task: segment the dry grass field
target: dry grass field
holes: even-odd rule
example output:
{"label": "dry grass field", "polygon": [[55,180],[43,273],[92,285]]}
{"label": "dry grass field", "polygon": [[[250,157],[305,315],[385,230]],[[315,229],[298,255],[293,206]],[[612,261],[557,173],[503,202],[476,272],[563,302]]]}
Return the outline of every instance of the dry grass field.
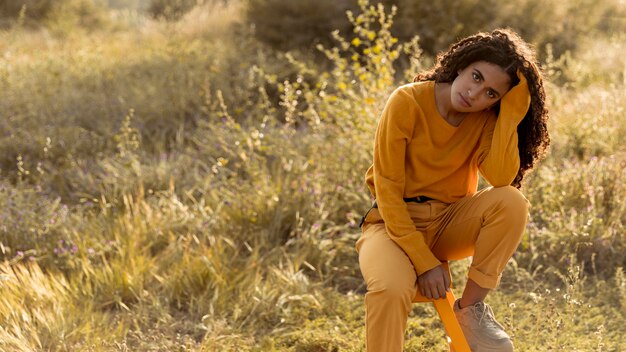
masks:
{"label": "dry grass field", "polygon": [[[34,25],[27,12],[0,31],[0,351],[364,351],[364,289],[353,244],[359,236],[358,221],[370,202],[362,178],[370,162],[376,120],[390,91],[433,60],[419,51],[419,44],[397,40],[390,31],[390,8],[365,4],[352,15],[355,32],[335,34],[335,47],[323,46],[320,56],[308,57],[300,50],[284,54],[257,40],[245,17],[245,1],[215,1],[200,5],[177,19],[153,19],[137,9],[110,8],[85,0],[65,0],[66,6]],[[522,244],[507,268],[500,288],[487,299],[512,336],[518,351],[626,351],[626,69],[626,34],[615,32],[598,36],[577,38],[577,48],[554,57],[546,46],[541,48],[550,101],[552,146],[549,156],[529,175],[523,189],[533,206]],[[431,305],[414,305],[407,332],[407,351],[447,351],[443,329]],[[453,262],[454,286],[462,288],[468,261]]]}

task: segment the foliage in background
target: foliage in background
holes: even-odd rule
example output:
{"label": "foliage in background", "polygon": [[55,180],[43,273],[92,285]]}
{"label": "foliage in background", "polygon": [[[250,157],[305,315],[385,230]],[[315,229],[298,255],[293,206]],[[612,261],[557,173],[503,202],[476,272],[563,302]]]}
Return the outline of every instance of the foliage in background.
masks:
{"label": "foliage in background", "polygon": [[[493,0],[481,1],[465,1],[447,0],[432,2],[408,0],[382,0],[388,9],[394,4],[400,10],[391,32],[402,41],[407,41],[416,35],[420,37],[420,44],[427,55],[432,56],[460,38],[479,31],[490,30],[500,27],[510,27],[521,33],[523,37],[533,42],[542,53],[545,45],[551,42],[556,56],[577,48],[577,43],[580,38],[624,31],[626,27],[624,20],[626,8],[620,0],[586,1],[526,0],[511,2]],[[291,1],[271,0],[249,0],[247,18],[255,25],[256,37],[280,51],[311,48],[317,42],[328,43],[332,40],[328,33],[337,28],[344,35],[353,31],[353,26],[347,21],[341,20],[346,9],[355,10],[356,1],[312,0]],[[284,21],[274,21],[273,18],[284,18]]]}
{"label": "foliage in background", "polygon": [[52,9],[53,1],[37,0],[2,0],[0,3],[0,17],[3,22],[3,26],[6,26],[6,22],[11,20],[15,21],[20,20],[40,20],[46,17]]}
{"label": "foliage in background", "polygon": [[[0,47],[7,53],[0,62],[0,86],[6,95],[0,102],[0,111],[7,117],[0,122],[4,133],[0,137],[0,145],[4,153],[0,159],[0,173],[12,180],[17,180],[17,159],[21,157],[23,168],[34,171],[23,178],[34,183],[43,171],[51,181],[46,184],[67,201],[79,199],[71,195],[80,192],[80,187],[65,181],[67,177],[76,178],[90,170],[96,160],[115,153],[117,144],[113,139],[129,110],[134,109],[133,121],[140,132],[144,148],[156,156],[166,153],[185,137],[184,131],[192,130],[202,114],[202,107],[211,86],[219,85],[230,102],[247,100],[251,92],[240,90],[236,82],[245,82],[249,75],[240,67],[249,67],[253,62],[264,61],[251,45],[247,61],[241,61],[239,66],[230,64],[242,53],[236,48],[222,44],[232,39],[228,36],[220,38],[222,31],[205,23],[229,24],[211,13],[201,16],[199,12],[192,22],[178,26],[177,34],[170,36],[173,27],[164,24],[145,35],[102,32],[67,40],[41,37],[27,32],[7,33]],[[47,72],[43,77],[32,72]]]}
{"label": "foliage in background", "polygon": [[[405,42],[393,34],[392,23],[403,15],[363,1],[346,16],[356,31],[332,33],[333,43],[318,46],[327,63],[321,66],[290,53],[274,53],[238,25],[244,8],[237,5],[196,7],[179,22],[139,21],[99,32],[78,32],[62,38],[18,28],[0,34],[0,87],[5,94],[0,103],[0,170],[0,350],[23,351],[42,350],[363,351],[363,286],[353,245],[359,235],[358,222],[370,203],[362,177],[371,160],[372,141],[379,112],[400,75],[403,83],[427,63],[415,41]],[[550,83],[553,147],[549,158],[530,175],[524,191],[533,205],[524,242],[506,270],[500,289],[488,297],[499,319],[513,335],[519,351],[620,351],[625,344],[626,277],[624,273],[626,169],[623,62],[617,37],[579,42],[602,53],[602,57],[589,53],[549,59],[544,65],[550,82],[559,82],[561,75],[577,78],[561,86]],[[447,350],[442,327],[430,305],[414,305],[406,332],[408,350]],[[467,261],[453,263],[456,290],[463,285]],[[393,70],[404,55],[413,57],[412,67],[401,73]],[[610,65],[591,65],[609,57]]]}
{"label": "foliage in background", "polygon": [[58,33],[67,33],[78,28],[87,29],[91,30],[104,27],[108,22],[105,6],[102,0],[0,0],[0,27],[10,27],[16,25],[24,25],[30,27],[44,26]]}
{"label": "foliage in background", "polygon": [[[255,27],[255,33],[257,38],[277,49],[285,51],[301,48],[312,48],[314,44],[323,44],[328,45],[334,43],[330,33],[335,30],[339,30],[344,33],[349,24],[346,20],[344,15],[347,10],[355,10],[355,1],[348,0],[330,1],[309,1],[253,0],[248,2],[246,9],[246,17]],[[277,18],[284,19],[277,22]]]}
{"label": "foliage in background", "polygon": [[198,5],[199,0],[151,0],[149,5],[147,11],[151,16],[158,19],[161,18],[172,21],[179,20],[183,16],[190,11],[196,6]]}

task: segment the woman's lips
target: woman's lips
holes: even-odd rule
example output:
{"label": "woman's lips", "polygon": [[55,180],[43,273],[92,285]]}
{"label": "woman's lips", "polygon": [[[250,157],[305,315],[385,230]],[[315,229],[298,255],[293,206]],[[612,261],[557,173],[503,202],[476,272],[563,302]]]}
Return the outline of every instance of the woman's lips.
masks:
{"label": "woman's lips", "polygon": [[471,104],[465,99],[461,93],[459,93],[459,95],[461,103],[463,106],[468,108],[471,107]]}

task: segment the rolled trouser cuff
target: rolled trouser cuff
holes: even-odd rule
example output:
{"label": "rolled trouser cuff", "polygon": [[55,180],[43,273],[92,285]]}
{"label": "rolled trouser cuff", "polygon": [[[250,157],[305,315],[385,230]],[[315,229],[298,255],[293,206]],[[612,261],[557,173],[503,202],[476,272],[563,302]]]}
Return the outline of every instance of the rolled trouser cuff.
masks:
{"label": "rolled trouser cuff", "polygon": [[473,280],[478,285],[483,288],[491,289],[495,289],[499,284],[501,278],[501,274],[499,275],[488,275],[481,272],[474,268],[470,268],[469,273],[469,279]]}

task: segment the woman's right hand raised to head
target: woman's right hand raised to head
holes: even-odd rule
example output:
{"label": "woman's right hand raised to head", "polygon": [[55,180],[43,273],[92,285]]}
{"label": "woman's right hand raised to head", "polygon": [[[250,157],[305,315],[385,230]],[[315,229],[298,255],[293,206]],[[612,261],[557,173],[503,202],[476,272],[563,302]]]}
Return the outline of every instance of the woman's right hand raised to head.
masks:
{"label": "woman's right hand raised to head", "polygon": [[522,73],[518,68],[517,73],[520,82],[509,90],[502,98],[500,104],[500,118],[505,118],[513,120],[518,124],[523,120],[529,108],[531,102],[531,98],[526,77]]}
{"label": "woman's right hand raised to head", "polygon": [[422,296],[426,297],[429,299],[435,299],[444,298],[451,285],[450,279],[446,271],[441,264],[438,266],[425,272],[417,277],[418,283],[418,287]]}

